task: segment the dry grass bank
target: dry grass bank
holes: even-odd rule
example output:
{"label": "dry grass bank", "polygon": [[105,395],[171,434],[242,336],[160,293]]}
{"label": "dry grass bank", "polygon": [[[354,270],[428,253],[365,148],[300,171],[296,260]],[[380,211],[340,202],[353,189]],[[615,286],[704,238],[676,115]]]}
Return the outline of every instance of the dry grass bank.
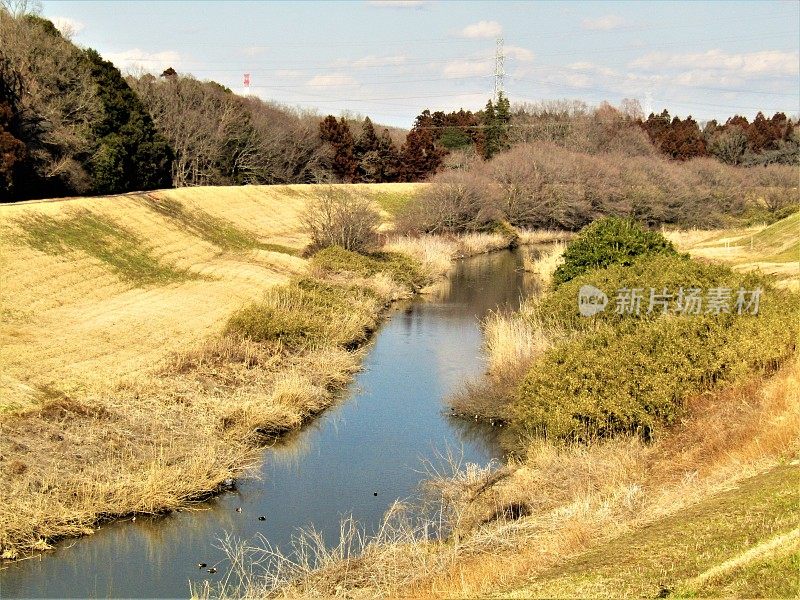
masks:
{"label": "dry grass bank", "polygon": [[[0,332],[0,476],[6,483],[0,491],[0,554],[6,559],[47,548],[55,537],[90,533],[98,521],[130,513],[157,513],[183,507],[216,491],[255,462],[257,446],[267,437],[296,427],[329,404],[359,365],[359,355],[337,343],[290,349],[280,342],[256,343],[223,330],[231,313],[279,286],[307,275],[309,262],[299,257],[307,241],[297,218],[307,199],[317,192],[315,186],[234,187],[230,188],[194,188],[103,198],[81,198],[0,206],[2,328]],[[357,327],[370,327],[382,305],[396,292],[396,286],[376,275],[369,313]],[[346,188],[375,196],[412,194],[417,185],[350,186]]]}
{"label": "dry grass bank", "polygon": [[673,242],[680,250],[688,252],[695,257],[728,263],[738,270],[745,271],[758,270],[774,276],[779,286],[795,290],[800,290],[800,227],[800,211],[769,226],[757,226],[744,229],[664,231],[665,236]]}
{"label": "dry grass bank", "polygon": [[[797,483],[800,449],[800,361],[795,355],[772,377],[767,370],[685,398],[682,416],[648,443],[626,434],[585,444],[531,438],[517,457],[501,467],[453,464],[452,469],[432,472],[428,487],[432,501],[421,507],[393,507],[378,535],[365,538],[352,523],[345,524],[345,544],[329,549],[313,533],[300,540],[300,562],[268,550],[231,548],[239,567],[260,560],[265,572],[251,571],[244,587],[221,590],[223,596],[347,596],[482,597],[499,592],[517,597],[595,597],[652,596],[671,592],[692,593],[707,589],[773,590],[782,573],[789,571],[797,516]],[[538,301],[524,303],[519,313],[493,315],[485,322],[490,367],[486,380],[455,401],[456,411],[502,420],[504,407],[533,360],[569,332],[541,320]],[[763,245],[775,244],[774,231],[764,230]],[[683,237],[700,244],[708,237],[691,234]],[[767,586],[756,586],[759,571]]]}
{"label": "dry grass bank", "polygon": [[[101,198],[81,198],[0,206],[0,236],[3,242],[0,407],[0,475],[7,483],[0,491],[0,557],[10,559],[46,549],[59,537],[89,534],[105,520],[136,513],[156,514],[186,508],[225,488],[256,465],[262,443],[296,427],[332,403],[361,363],[358,347],[375,327],[381,310],[417,285],[407,278],[430,280],[443,276],[455,256],[505,247],[498,236],[397,241],[388,247],[422,259],[423,274],[401,257],[349,261],[348,257],[306,260],[300,256],[308,241],[298,218],[307,200],[322,188],[313,186],[195,188]],[[420,184],[344,185],[348,193],[370,193],[378,205],[395,209],[415,194]]]}
{"label": "dry grass bank", "polygon": [[[534,439],[528,446],[527,455],[496,470],[456,465],[454,473],[432,473],[431,490],[437,510],[420,520],[409,507],[394,506],[377,536],[365,537],[349,522],[344,524],[343,544],[328,549],[314,533],[299,539],[303,559],[297,562],[264,547],[231,547],[235,567],[247,569],[244,587],[195,591],[200,596],[221,593],[221,597],[379,597],[619,597],[629,595],[658,596],[661,587],[671,590],[705,584],[711,575],[730,572],[731,560],[741,567],[743,554],[782,535],[791,541],[796,525],[800,414],[800,363],[794,362],[768,380],[757,379],[692,399],[686,419],[650,446],[629,437],[591,445],[558,446]],[[447,541],[435,541],[444,516]],[[697,535],[701,546],[714,551],[697,552],[692,541]],[[608,571],[597,581],[595,570],[604,564]],[[765,553],[753,550],[753,561]]]}

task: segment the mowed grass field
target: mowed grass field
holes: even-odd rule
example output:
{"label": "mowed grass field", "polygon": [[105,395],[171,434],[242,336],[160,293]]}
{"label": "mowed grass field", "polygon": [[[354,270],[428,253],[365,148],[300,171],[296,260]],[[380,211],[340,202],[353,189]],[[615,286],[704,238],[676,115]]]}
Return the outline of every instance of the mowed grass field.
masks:
{"label": "mowed grass field", "polygon": [[776,277],[777,285],[800,291],[800,211],[768,226],[758,226],[740,229],[729,229],[713,231],[693,230],[666,232],[667,237],[673,241],[680,250],[689,252],[692,256],[731,264],[735,269],[743,271],[758,270]]}
{"label": "mowed grass field", "polygon": [[[300,217],[307,203],[329,186],[248,186],[182,189],[108,197],[36,201],[0,207],[2,323],[0,330],[0,507],[0,559],[16,559],[48,548],[60,537],[90,534],[103,521],[136,513],[159,514],[187,507],[221,490],[259,464],[259,448],[329,406],[359,366],[361,354],[346,347],[347,340],[325,339],[293,350],[277,339],[263,344],[230,327],[232,315],[267,298],[283,298],[300,284],[332,293],[303,295],[331,304],[315,307],[324,313],[352,308],[352,335],[374,324],[396,286],[384,278],[361,282],[384,293],[348,293],[349,287],[323,283],[302,252],[307,243]],[[385,228],[391,227],[391,211],[414,195],[419,185],[386,184],[347,187],[347,194],[369,194],[383,210]]]}
{"label": "mowed grass field", "polygon": [[[226,318],[244,303],[262,295],[264,290],[306,270],[306,261],[299,256],[307,242],[298,216],[309,198],[327,186],[295,185],[191,188],[106,197],[35,201],[0,207],[0,239],[2,243],[0,353],[0,412],[24,410],[55,394],[98,393],[150,371],[171,354],[191,347],[221,329]],[[348,189],[373,195],[379,203],[394,211],[420,184],[351,185]]]}

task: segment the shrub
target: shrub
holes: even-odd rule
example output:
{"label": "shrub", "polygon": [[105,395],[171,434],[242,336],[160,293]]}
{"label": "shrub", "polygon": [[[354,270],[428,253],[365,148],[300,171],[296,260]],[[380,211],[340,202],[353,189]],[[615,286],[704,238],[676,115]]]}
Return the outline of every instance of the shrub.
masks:
{"label": "shrub", "polygon": [[292,283],[269,290],[262,301],[253,303],[233,314],[226,325],[225,334],[239,335],[255,342],[276,343],[291,350],[328,346],[353,347],[363,343],[376,324],[377,315],[384,302],[377,294],[365,287],[327,283],[311,279],[301,279]]}
{"label": "shrub", "polygon": [[485,229],[492,221],[496,215],[493,210],[492,198],[494,193],[494,187],[491,181],[476,174],[464,172],[446,172],[435,177],[431,185],[421,193],[416,201],[408,205],[398,220],[398,230],[403,232],[422,233],[459,233],[480,231]]}
{"label": "shrub", "polygon": [[[774,370],[795,351],[799,332],[795,316],[798,295],[772,288],[767,278],[757,274],[738,274],[727,267],[697,262],[680,256],[651,256],[642,258],[630,266],[615,265],[604,270],[585,273],[550,293],[540,305],[538,317],[565,327],[573,334],[547,351],[533,364],[519,387],[512,408],[514,430],[518,433],[531,432],[558,439],[575,439],[584,441],[620,433],[633,433],[649,440],[663,425],[672,423],[680,416],[686,396],[712,388],[720,383],[740,380],[752,374]],[[758,314],[708,314],[690,315],[664,314],[659,310],[637,317],[616,315],[612,308],[590,318],[576,316],[578,289],[585,284],[592,285],[612,296],[613,290],[632,287],[664,289],[724,287],[751,290],[759,286],[764,290]]]}
{"label": "shrub", "polygon": [[564,262],[554,271],[553,280],[558,285],[568,281],[592,269],[603,268],[613,264],[630,265],[638,257],[648,254],[657,254],[676,255],[677,252],[671,242],[658,232],[647,231],[630,219],[615,217],[605,217],[584,228],[574,241],[569,243],[564,253]]}
{"label": "shrub", "polygon": [[423,272],[421,264],[411,257],[395,252],[383,252],[364,255],[349,251],[339,246],[331,246],[316,253],[312,259],[312,266],[328,273],[342,274],[349,273],[364,277],[371,277],[379,273],[385,273],[396,282],[410,289],[418,289],[427,283],[427,279]]}
{"label": "shrub", "polygon": [[378,227],[380,223],[380,216],[371,199],[366,196],[331,187],[319,196],[310,200],[300,219],[312,240],[312,250],[317,250],[336,245],[351,251],[360,252],[367,252],[378,246]]}

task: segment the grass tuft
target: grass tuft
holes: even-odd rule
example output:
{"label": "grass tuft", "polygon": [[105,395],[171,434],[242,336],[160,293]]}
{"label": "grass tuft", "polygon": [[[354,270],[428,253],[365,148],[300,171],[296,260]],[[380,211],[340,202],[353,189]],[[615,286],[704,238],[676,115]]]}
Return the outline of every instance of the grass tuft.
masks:
{"label": "grass tuft", "polygon": [[422,266],[418,261],[410,256],[396,252],[382,252],[365,255],[346,250],[339,246],[331,246],[316,253],[311,260],[312,266],[326,274],[351,274],[365,278],[372,277],[380,273],[385,273],[393,280],[411,290],[415,290],[431,282],[423,271]]}
{"label": "grass tuft", "polygon": [[365,341],[376,325],[378,314],[385,303],[372,289],[354,285],[342,285],[306,278],[269,290],[261,301],[250,304],[233,315],[228,322],[224,332],[228,334],[237,335],[256,342],[270,342],[279,343],[289,349],[317,348],[329,345],[344,347],[356,347]]}

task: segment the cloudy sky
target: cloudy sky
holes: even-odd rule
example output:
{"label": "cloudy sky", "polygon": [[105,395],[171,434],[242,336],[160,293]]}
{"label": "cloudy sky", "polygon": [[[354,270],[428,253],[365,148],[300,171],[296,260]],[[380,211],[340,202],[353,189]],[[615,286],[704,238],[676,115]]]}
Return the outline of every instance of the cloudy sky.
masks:
{"label": "cloudy sky", "polygon": [[336,114],[346,111],[368,115],[383,123],[409,127],[421,109],[480,109],[492,94],[496,38],[504,38],[505,89],[512,102],[562,98],[579,99],[594,105],[604,99],[615,104],[624,98],[637,98],[644,108],[705,119],[781,110],[795,116],[800,112],[800,5],[797,1],[680,3],[676,2],[474,2],[369,0],[345,2],[104,2],[44,1],[42,13],[63,28],[71,29],[75,43],[94,48],[124,70],[146,70],[158,74],[169,66],[202,79],[213,79],[242,94],[244,73],[251,73],[250,93],[285,104]]}

